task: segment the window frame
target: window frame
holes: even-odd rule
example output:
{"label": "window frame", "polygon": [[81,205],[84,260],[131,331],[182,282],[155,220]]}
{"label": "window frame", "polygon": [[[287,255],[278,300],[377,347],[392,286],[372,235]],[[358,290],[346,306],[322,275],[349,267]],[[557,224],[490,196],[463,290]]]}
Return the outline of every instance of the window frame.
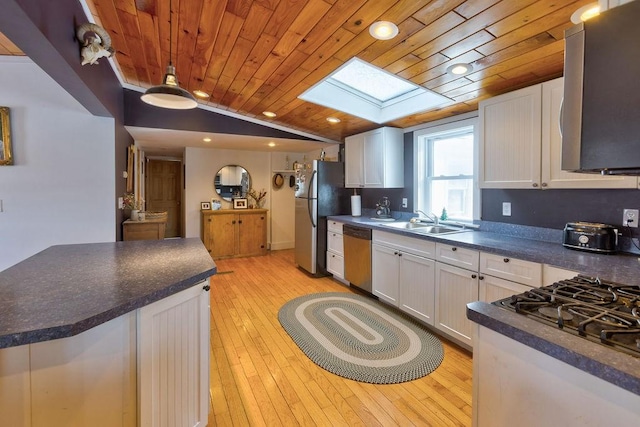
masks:
{"label": "window frame", "polygon": [[[473,138],[473,170],[472,181],[473,195],[472,218],[471,222],[480,220],[481,194],[478,181],[479,163],[479,138],[478,117],[475,117],[457,120],[442,121],[437,124],[419,129],[414,131],[413,145],[414,149],[413,157],[414,167],[414,183],[413,202],[414,210],[420,209],[421,195],[421,181],[428,181],[430,187],[432,182],[441,179],[455,179],[459,177],[446,177],[442,178],[438,177],[420,176],[422,171],[428,172],[427,158],[432,162],[433,154],[433,144],[428,143],[429,140],[467,128],[472,128]],[[426,144],[427,154],[426,158],[421,158],[421,145]],[[466,175],[458,179],[468,179],[469,175]],[[458,222],[468,222],[455,219]]]}

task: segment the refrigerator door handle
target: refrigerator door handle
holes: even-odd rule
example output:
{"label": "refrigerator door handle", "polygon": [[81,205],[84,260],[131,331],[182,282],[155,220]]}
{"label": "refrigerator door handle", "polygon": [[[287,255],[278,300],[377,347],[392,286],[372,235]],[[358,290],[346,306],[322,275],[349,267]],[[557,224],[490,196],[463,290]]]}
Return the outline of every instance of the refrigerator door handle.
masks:
{"label": "refrigerator door handle", "polygon": [[312,228],[316,228],[316,224],[314,221],[313,215],[311,207],[311,197],[310,197],[312,192],[314,181],[316,173],[316,170],[313,170],[310,180],[307,193],[307,200],[308,212],[311,224],[312,224]]}

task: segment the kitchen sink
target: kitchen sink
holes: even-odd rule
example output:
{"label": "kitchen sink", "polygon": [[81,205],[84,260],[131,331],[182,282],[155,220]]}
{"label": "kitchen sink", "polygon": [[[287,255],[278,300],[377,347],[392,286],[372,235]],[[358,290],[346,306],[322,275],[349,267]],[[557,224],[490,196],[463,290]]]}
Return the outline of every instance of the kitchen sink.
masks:
{"label": "kitchen sink", "polygon": [[408,230],[414,230],[431,227],[432,226],[428,224],[418,223],[414,223],[406,221],[403,221],[399,222],[386,223],[380,224],[388,227]]}
{"label": "kitchen sink", "polygon": [[456,228],[443,226],[439,225],[434,225],[422,223],[418,222],[414,223],[406,221],[401,221],[397,222],[380,224],[383,226],[393,228],[405,230],[421,234],[432,234],[436,235],[443,234],[448,234],[466,231],[465,229]]}

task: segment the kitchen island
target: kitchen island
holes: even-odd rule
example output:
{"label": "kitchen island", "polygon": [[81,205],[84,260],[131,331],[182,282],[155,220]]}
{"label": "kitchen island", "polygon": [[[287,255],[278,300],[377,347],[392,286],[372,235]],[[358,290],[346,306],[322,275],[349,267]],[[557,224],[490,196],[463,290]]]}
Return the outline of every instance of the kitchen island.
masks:
{"label": "kitchen island", "polygon": [[474,426],[511,426],[516,419],[519,426],[557,425],[579,426],[637,425],[640,418],[640,358],[613,349],[551,326],[534,321],[524,316],[484,302],[475,302],[468,305],[467,312],[469,319],[475,322],[473,369],[473,414]]}
{"label": "kitchen island", "polygon": [[208,408],[209,279],[217,268],[199,239],[171,239],[156,241],[139,241],[53,246],[0,273],[0,410],[7,425],[26,426],[106,426],[155,425],[158,419],[167,416],[183,420],[181,413],[189,416],[189,425],[196,419],[206,423]]}

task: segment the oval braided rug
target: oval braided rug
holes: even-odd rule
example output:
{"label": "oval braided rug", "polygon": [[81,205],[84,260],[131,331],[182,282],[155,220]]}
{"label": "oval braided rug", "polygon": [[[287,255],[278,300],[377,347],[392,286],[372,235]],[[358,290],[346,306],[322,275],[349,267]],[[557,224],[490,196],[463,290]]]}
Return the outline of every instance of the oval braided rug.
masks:
{"label": "oval braided rug", "polygon": [[390,309],[374,299],[348,293],[333,292],[307,295],[289,301],[279,310],[278,317],[281,324],[293,340],[308,357],[319,366],[339,376],[367,383],[386,384],[405,382],[425,376],[437,368],[443,360],[444,354],[441,342],[422,325],[408,316]]}

